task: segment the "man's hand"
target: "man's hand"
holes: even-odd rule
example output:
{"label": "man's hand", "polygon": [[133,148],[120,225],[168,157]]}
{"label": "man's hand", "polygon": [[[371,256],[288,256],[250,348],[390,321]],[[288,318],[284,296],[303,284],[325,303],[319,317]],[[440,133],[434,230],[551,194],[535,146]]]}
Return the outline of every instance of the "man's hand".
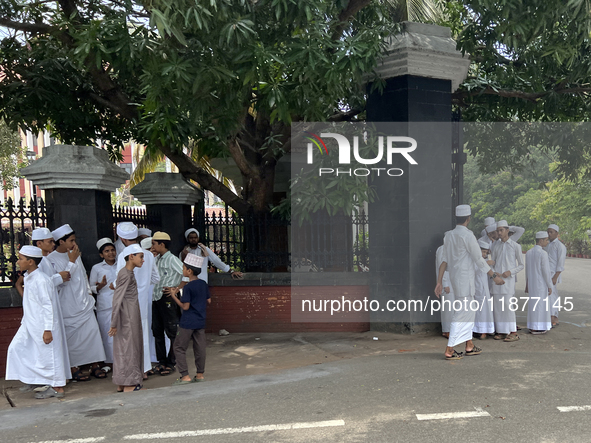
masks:
{"label": "man's hand", "polygon": [[108,332],[108,336],[110,337],[114,337],[117,333],[117,328],[115,328],[111,327]]}
{"label": "man's hand", "polygon": [[97,282],[96,287],[98,293],[103,287],[104,287],[107,285],[107,281],[106,276],[105,274],[100,282]]}
{"label": "man's hand", "polygon": [[497,275],[493,280],[497,285],[504,285],[505,283],[505,282],[502,278]]}
{"label": "man's hand", "polygon": [[551,295],[552,293],[552,288],[548,288],[548,295]]}
{"label": "man's hand", "polygon": [[436,296],[439,298],[442,292],[442,285],[441,283],[437,283],[436,287],[434,291]]}
{"label": "man's hand", "polygon": [[243,273],[238,271],[233,271],[231,274],[232,278],[235,279],[242,279],[243,277]]}
{"label": "man's hand", "polygon": [[68,255],[69,259],[70,262],[75,263],[77,259],[77,258],[81,256],[79,248],[77,244],[75,244],[72,250],[68,251]]}
{"label": "man's hand", "polygon": [[59,274],[64,282],[70,281],[71,277],[71,274],[67,271],[60,271]]}
{"label": "man's hand", "polygon": [[43,340],[45,344],[49,344],[53,341],[52,332],[47,330],[43,332]]}
{"label": "man's hand", "polygon": [[511,277],[511,272],[509,271],[505,271],[502,275],[501,273],[502,277],[507,278]]}
{"label": "man's hand", "polygon": [[556,285],[557,284],[558,276],[554,276],[552,279],[553,286],[554,285]]}
{"label": "man's hand", "polygon": [[24,276],[22,275],[20,275],[15,284],[15,287],[19,293],[22,298],[24,294]]}
{"label": "man's hand", "polygon": [[115,290],[115,288],[112,282],[111,284],[110,282],[109,289],[114,290]]}
{"label": "man's hand", "polygon": [[201,250],[203,255],[203,257],[207,257],[209,255],[207,250],[206,246],[201,243],[199,243],[198,246]]}
{"label": "man's hand", "polygon": [[446,294],[449,294],[450,292],[450,287],[444,287],[444,290]]}
{"label": "man's hand", "polygon": [[177,287],[164,287],[163,289],[163,293],[168,297],[178,294],[177,293],[181,290]]}

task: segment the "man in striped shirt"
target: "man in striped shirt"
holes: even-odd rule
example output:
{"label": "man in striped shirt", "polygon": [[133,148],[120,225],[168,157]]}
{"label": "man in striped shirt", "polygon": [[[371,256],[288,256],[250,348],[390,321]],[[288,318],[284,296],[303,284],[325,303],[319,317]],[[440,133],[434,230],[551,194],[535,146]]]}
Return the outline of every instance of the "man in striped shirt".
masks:
{"label": "man in striped shirt", "polygon": [[[156,354],[159,364],[156,368],[161,375],[168,375],[173,371],[176,363],[174,352],[174,344],[180,317],[177,304],[170,298],[177,289],[181,289],[186,283],[182,282],[183,272],[183,265],[180,259],[172,254],[169,250],[171,239],[166,232],[155,232],[152,238],[153,249],[158,253],[157,265],[160,277],[160,281],[154,286],[152,312],[152,329],[155,341]],[[169,354],[166,353],[165,332],[171,343]]]}

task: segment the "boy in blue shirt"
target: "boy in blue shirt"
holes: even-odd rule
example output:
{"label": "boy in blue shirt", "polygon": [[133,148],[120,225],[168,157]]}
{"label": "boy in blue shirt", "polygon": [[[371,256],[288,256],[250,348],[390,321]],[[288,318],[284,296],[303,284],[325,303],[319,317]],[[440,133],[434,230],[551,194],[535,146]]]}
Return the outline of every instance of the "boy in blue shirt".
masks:
{"label": "boy in blue shirt", "polygon": [[[205,323],[207,306],[211,301],[209,289],[206,282],[198,278],[205,258],[189,253],[184,260],[183,271],[183,276],[189,278],[189,283],[184,286],[182,295],[180,299],[176,296],[178,289],[174,290],[170,297],[178,304],[182,311],[178,329],[177,336],[174,341],[174,350],[177,368],[181,376],[173,385],[180,385],[204,381],[204,371],[206,352]],[[194,378],[190,378],[186,357],[186,351],[192,340],[197,374]]]}

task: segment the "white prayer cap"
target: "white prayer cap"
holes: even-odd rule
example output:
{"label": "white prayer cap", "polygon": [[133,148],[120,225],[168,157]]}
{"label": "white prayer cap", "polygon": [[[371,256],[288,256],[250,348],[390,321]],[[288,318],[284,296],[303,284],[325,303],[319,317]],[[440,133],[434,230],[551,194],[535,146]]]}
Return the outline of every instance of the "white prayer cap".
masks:
{"label": "white prayer cap", "polygon": [[140,243],[141,247],[147,250],[151,249],[152,245],[152,237],[148,237],[140,241]]}
{"label": "white prayer cap", "polygon": [[501,220],[496,223],[497,227],[502,227],[509,228],[508,222],[505,220]]}
{"label": "white prayer cap", "polygon": [[539,231],[537,232],[536,233],[536,239],[539,239],[548,238],[548,234],[547,231]]}
{"label": "white prayer cap", "polygon": [[553,229],[558,232],[559,232],[559,227],[555,224],[550,224],[548,227],[548,229]]}
{"label": "white prayer cap", "polygon": [[53,231],[52,232],[53,239],[56,241],[73,232],[74,232],[72,228],[71,228],[69,224],[65,224]]}
{"label": "white prayer cap", "polygon": [[490,225],[495,223],[495,221],[494,217],[486,217],[484,221],[485,227],[489,226]]}
{"label": "white prayer cap", "polygon": [[140,236],[145,235],[149,237],[152,235],[152,231],[150,229],[144,228],[138,228],[138,236]]}
{"label": "white prayer cap", "polygon": [[463,217],[471,215],[471,210],[470,205],[458,205],[455,210],[455,215],[458,217]]}
{"label": "white prayer cap", "polygon": [[197,268],[201,268],[203,264],[204,260],[204,257],[195,255],[196,254],[189,253],[184,260],[184,263],[190,266],[196,267]]}
{"label": "white prayer cap", "polygon": [[144,253],[144,250],[136,243],[126,247],[122,252],[124,258],[132,254]]}
{"label": "white prayer cap", "polygon": [[496,230],[497,226],[497,223],[492,223],[494,224],[489,225],[485,228],[486,232],[486,233],[490,233]]}
{"label": "white prayer cap", "polygon": [[117,235],[121,238],[129,240],[135,240],[138,236],[138,229],[133,223],[129,222],[123,222],[118,224],[117,229]]}
{"label": "white prayer cap", "polygon": [[113,241],[109,238],[101,238],[96,244],[97,249],[100,251],[100,250],[104,245],[109,244],[114,245]]}
{"label": "white prayer cap", "polygon": [[491,245],[491,242],[487,240],[489,239],[480,238],[478,241],[478,243],[481,249],[490,249]]}
{"label": "white prayer cap", "polygon": [[38,228],[32,231],[32,239],[33,241],[49,239],[53,238],[51,232],[48,228],[42,227],[43,228]]}
{"label": "white prayer cap", "polygon": [[23,245],[19,251],[19,254],[31,258],[41,258],[43,257],[43,253],[41,249],[35,246],[25,245],[24,247]]}
{"label": "white prayer cap", "polygon": [[197,237],[200,237],[199,233],[195,228],[191,228],[187,230],[186,229],[184,236],[185,234],[185,238],[188,239],[189,234],[193,232],[196,233]]}

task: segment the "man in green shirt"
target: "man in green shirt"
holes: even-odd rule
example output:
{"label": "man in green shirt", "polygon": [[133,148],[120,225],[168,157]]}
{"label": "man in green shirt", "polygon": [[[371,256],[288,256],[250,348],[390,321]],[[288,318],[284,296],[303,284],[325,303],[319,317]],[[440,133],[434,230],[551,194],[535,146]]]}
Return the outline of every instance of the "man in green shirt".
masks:
{"label": "man in green shirt", "polygon": [[[180,259],[172,254],[169,250],[171,239],[167,232],[155,232],[152,238],[153,250],[158,254],[157,265],[161,280],[154,286],[152,312],[152,330],[155,341],[156,354],[159,364],[154,370],[162,375],[168,375],[173,371],[176,363],[174,352],[174,344],[180,317],[177,304],[170,298],[177,290],[182,288],[186,283],[182,282],[183,272],[183,265]],[[171,343],[168,355],[166,353],[165,332]]]}

